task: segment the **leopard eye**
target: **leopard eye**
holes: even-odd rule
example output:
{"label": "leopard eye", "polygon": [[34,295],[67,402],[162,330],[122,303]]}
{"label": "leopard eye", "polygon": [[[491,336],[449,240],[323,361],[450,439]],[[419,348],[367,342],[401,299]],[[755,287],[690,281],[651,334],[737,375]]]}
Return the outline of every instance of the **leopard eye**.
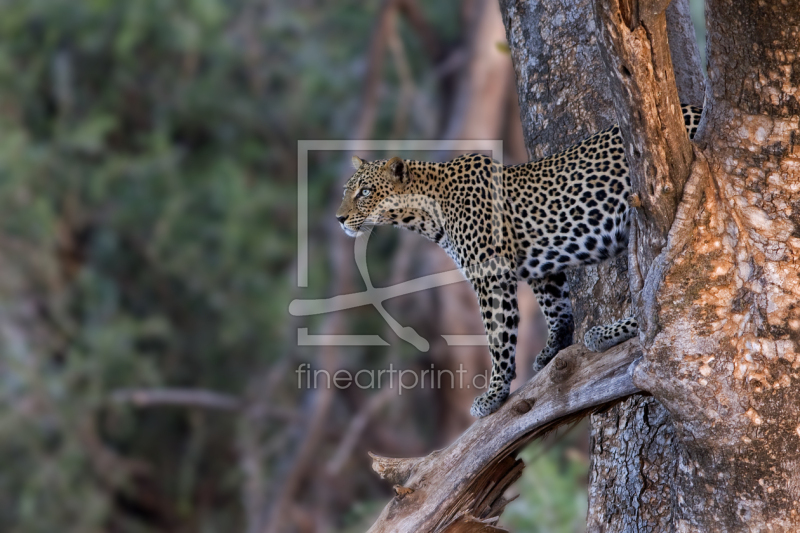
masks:
{"label": "leopard eye", "polygon": [[362,197],[366,197],[370,195],[371,194],[371,190],[369,189],[362,189],[359,193],[360,196]]}

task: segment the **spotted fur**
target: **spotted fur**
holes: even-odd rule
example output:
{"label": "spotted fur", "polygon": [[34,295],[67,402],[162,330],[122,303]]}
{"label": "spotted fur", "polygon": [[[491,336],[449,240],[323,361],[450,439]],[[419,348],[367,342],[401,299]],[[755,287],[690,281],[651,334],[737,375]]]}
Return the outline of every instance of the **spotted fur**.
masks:
{"label": "spotted fur", "polygon": [[[345,232],[353,237],[373,226],[391,224],[415,231],[438,243],[467,274],[477,294],[492,357],[492,371],[488,390],[474,401],[471,413],[478,417],[493,413],[508,396],[511,382],[515,377],[515,351],[519,317],[516,291],[518,280],[530,284],[549,325],[547,344],[536,358],[534,369],[539,372],[559,351],[572,343],[573,317],[565,273],[568,268],[601,262],[623,252],[628,247],[630,178],[619,129],[616,125],[593,136],[563,152],[535,162],[503,167],[484,155],[469,154],[441,164],[398,159],[367,162],[353,156],[355,173],[345,186],[342,203],[336,216]],[[593,327],[585,337],[587,346],[599,352],[637,334],[637,323],[631,316],[609,326]],[[701,109],[686,106],[683,110],[689,136],[693,137],[699,122]]]}

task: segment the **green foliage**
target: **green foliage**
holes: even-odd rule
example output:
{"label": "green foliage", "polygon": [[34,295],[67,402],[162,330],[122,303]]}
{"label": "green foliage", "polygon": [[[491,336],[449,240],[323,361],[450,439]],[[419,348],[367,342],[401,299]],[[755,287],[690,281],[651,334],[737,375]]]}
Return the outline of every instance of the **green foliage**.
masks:
{"label": "green foliage", "polygon": [[[0,2],[0,267],[0,531],[15,533],[200,531],[213,532],[242,531],[241,481],[235,454],[237,423],[231,415],[175,408],[140,410],[109,401],[117,389],[157,386],[196,387],[242,395],[251,378],[289,349],[285,333],[294,272],[297,139],[347,138],[357,109],[364,59],[378,5],[347,0],[337,3],[248,0],[25,0]],[[318,243],[332,189],[341,185],[332,156],[313,153],[310,200],[312,238]],[[445,41],[455,39],[459,23],[454,2],[424,3],[423,8]],[[379,509],[385,497],[361,491],[362,499],[342,521],[351,525]],[[375,137],[386,136],[393,116],[394,80],[389,76]],[[323,252],[317,251],[310,276],[316,287],[325,287],[329,274]],[[537,461],[529,470],[542,469],[524,490],[553,483],[551,463]],[[415,74],[428,66],[418,42],[409,38],[408,56]],[[543,500],[535,508],[571,518],[571,499],[551,503],[569,510],[551,511]],[[388,238],[369,253],[389,257],[397,239]],[[376,277],[389,271],[376,256]],[[519,524],[529,519],[514,511]]]}
{"label": "green foliage", "polygon": [[[332,125],[337,98],[344,99],[348,90],[328,56],[348,57],[360,42],[331,51],[303,49],[305,38],[322,20],[311,12],[289,12],[281,4],[219,0],[114,2],[110,1],[33,0],[2,3],[4,16],[0,20],[0,206],[0,243],[5,271],[0,311],[9,325],[0,337],[0,393],[7,408],[0,413],[0,460],[5,465],[0,484],[0,531],[97,531],[112,522],[119,531],[151,531],[190,519],[209,525],[227,516],[225,532],[236,526],[239,513],[236,483],[215,483],[201,502],[202,478],[231,479],[230,461],[207,459],[231,457],[233,423],[217,420],[215,433],[201,430],[208,415],[167,409],[144,412],[108,405],[109,393],[118,388],[156,385],[193,386],[240,393],[253,369],[266,365],[281,352],[294,244],[294,139]],[[369,12],[347,18],[365,35]],[[26,329],[33,319],[46,321],[48,334]],[[146,492],[160,505],[144,506]]]}
{"label": "green foliage", "polygon": [[[526,465],[523,475],[514,488],[522,496],[509,505],[501,518],[501,522],[512,531],[535,533],[576,533],[584,531],[587,511],[586,476],[588,457],[575,448],[577,435],[573,434],[549,448],[547,444],[537,440],[525,449],[521,456]],[[581,430],[579,439],[585,439],[585,433]]]}

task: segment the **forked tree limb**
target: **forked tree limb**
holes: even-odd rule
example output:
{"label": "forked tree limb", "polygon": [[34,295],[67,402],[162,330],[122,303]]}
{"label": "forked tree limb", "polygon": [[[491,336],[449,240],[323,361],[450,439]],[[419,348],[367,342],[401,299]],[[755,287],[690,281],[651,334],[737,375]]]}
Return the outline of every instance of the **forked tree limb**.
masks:
{"label": "forked tree limb", "polygon": [[645,333],[645,347],[655,334],[657,327],[655,316],[641,311],[647,307],[641,292],[646,282],[649,267],[665,245],[693,160],[693,151],[684,125],[668,39],[666,9],[670,0],[593,0],[594,14],[600,52],[606,65],[631,177],[631,205],[637,208],[633,218],[629,264],[631,291],[640,329]]}
{"label": "forked tree limb", "polygon": [[520,477],[524,464],[514,456],[525,445],[535,438],[561,425],[639,391],[631,381],[629,369],[641,353],[638,340],[632,339],[603,353],[593,353],[581,345],[574,345],[564,350],[539,374],[511,395],[499,411],[474,423],[462,436],[448,447],[421,458],[394,459],[373,455],[373,469],[394,486],[395,494],[369,532],[491,532],[504,531],[496,526],[496,520],[509,500],[504,497],[505,490]]}

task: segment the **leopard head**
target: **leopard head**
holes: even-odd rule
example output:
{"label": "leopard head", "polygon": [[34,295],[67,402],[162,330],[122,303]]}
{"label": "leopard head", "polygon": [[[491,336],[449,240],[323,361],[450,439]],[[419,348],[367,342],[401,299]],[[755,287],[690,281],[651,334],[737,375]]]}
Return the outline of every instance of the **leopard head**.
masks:
{"label": "leopard head", "polygon": [[336,213],[336,218],[348,236],[354,237],[362,233],[368,226],[388,224],[392,222],[392,212],[401,205],[396,195],[401,195],[409,180],[409,171],[408,164],[398,157],[388,160],[365,161],[357,156],[352,156],[352,162],[355,172],[345,185],[342,202]]}

